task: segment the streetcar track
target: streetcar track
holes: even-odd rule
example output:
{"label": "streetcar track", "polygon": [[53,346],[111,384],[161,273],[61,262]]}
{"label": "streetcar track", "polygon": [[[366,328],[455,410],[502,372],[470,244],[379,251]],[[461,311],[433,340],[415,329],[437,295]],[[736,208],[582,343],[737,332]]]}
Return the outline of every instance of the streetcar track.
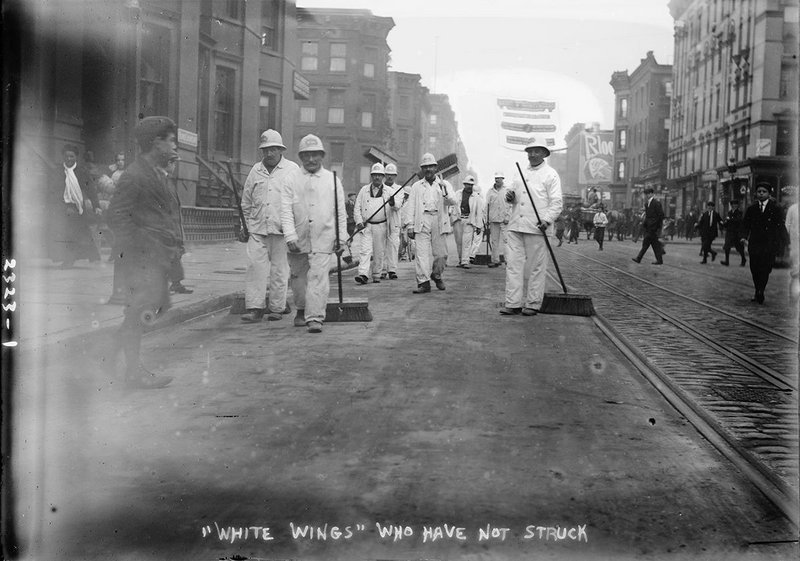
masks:
{"label": "streetcar track", "polygon": [[[698,340],[739,364],[763,380],[782,390],[789,391],[797,391],[797,385],[785,379],[781,373],[737,350],[725,346],[716,342],[713,337],[695,328],[688,323],[673,316],[660,308],[643,300],[635,295],[614,285],[582,267],[572,264],[575,268],[599,282],[611,288],[637,304],[652,311]],[[650,282],[642,279],[641,281],[652,286],[657,286]],[[708,307],[717,311],[722,311],[710,305]],[[663,289],[676,295],[668,289]],[[697,301],[687,296],[691,301]]]}
{"label": "streetcar track", "polygon": [[[589,256],[570,250],[575,255],[601,265],[616,272],[635,279],[640,282],[696,304],[724,315],[745,324],[798,345],[798,339],[760,323],[689,296],[684,295],[655,283],[625,270]],[[585,269],[573,264],[576,267],[600,280],[603,280]],[[611,287],[617,289],[612,284]]]}
{"label": "streetcar track", "polygon": [[[653,385],[704,437],[745,474],[752,483],[781,510],[786,517],[796,526],[800,525],[797,493],[759,457],[745,447],[746,440],[735,436],[723,428],[717,420],[655,364],[622,334],[617,331],[609,321],[599,314],[593,318],[595,323],[609,339]],[[788,447],[781,447],[783,453],[792,453]],[[790,464],[788,468],[793,469],[795,464]]]}

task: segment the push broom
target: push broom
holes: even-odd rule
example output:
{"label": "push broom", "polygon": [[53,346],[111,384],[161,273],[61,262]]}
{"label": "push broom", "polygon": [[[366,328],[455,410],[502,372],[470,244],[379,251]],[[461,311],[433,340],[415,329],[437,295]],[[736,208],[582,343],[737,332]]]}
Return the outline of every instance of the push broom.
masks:
{"label": "push broom", "polygon": [[326,313],[325,322],[368,322],[372,321],[373,317],[369,309],[367,300],[355,300],[349,299],[345,302],[343,298],[341,255],[340,242],[339,210],[338,195],[338,184],[336,172],[333,172],[334,184],[335,234],[335,244],[337,263],[338,301],[328,301],[326,307]]}
{"label": "push broom", "polygon": [[[592,302],[591,297],[587,295],[575,294],[569,294],[561,273],[551,245],[548,238],[547,233],[543,231],[542,233],[561,285],[563,293],[545,293],[539,313],[584,316],[591,316],[595,314]],[[519,163],[515,163],[518,170],[524,186],[534,210],[537,220],[541,223],[539,214]]]}

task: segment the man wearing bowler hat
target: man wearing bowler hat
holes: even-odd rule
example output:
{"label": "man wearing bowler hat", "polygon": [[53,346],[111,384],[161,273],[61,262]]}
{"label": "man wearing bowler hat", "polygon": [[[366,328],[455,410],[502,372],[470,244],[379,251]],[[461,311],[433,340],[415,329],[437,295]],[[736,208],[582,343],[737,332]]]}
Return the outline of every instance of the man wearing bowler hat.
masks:
{"label": "man wearing bowler hat", "polygon": [[156,375],[146,370],[141,362],[140,353],[144,324],[170,307],[168,280],[171,266],[181,256],[182,238],[179,219],[180,207],[167,182],[168,168],[171,160],[177,158],[176,125],[171,119],[161,116],[143,118],[135,128],[136,139],[142,153],[120,178],[118,187],[109,207],[110,224],[115,236],[116,266],[120,268],[124,286],[123,290],[126,300],[123,322],[117,336],[125,358],[125,376],[128,387],[140,389],[162,388],[171,382],[172,377]]}
{"label": "man wearing bowler hat", "polygon": [[263,159],[253,166],[244,184],[241,201],[241,205],[250,236],[246,248],[249,264],[246,272],[245,305],[247,312],[241,316],[241,320],[248,323],[260,323],[266,307],[265,294],[269,283],[269,301],[268,320],[279,321],[286,310],[286,300],[289,272],[286,244],[281,223],[281,203],[282,181],[300,166],[282,156],[286,148],[278,131],[270,129],[261,134],[259,146]]}
{"label": "man wearing bowler hat", "polygon": [[[523,170],[524,182],[517,178],[508,190],[505,200],[511,205],[510,216],[507,231],[505,305],[499,312],[504,315],[536,315],[541,306],[545,291],[547,267],[549,260],[545,237],[548,229],[560,214],[563,206],[561,184],[559,174],[544,161],[551,153],[545,144],[534,141],[525,147],[530,166]],[[523,290],[527,279],[527,291]],[[534,211],[531,198],[536,205]]]}

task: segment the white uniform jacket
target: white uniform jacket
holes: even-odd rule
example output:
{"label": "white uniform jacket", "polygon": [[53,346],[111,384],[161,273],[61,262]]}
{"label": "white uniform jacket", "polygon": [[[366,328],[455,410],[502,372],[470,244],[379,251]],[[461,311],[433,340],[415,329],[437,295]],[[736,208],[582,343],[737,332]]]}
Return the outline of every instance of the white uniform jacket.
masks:
{"label": "white uniform jacket", "polygon": [[[312,174],[300,167],[288,175],[283,183],[281,213],[281,222],[286,242],[295,242],[299,245],[301,253],[333,253],[336,236],[336,222],[334,200],[334,176],[332,172],[323,168]],[[340,243],[347,238],[346,224],[347,220],[342,183],[337,178],[336,196],[338,200],[338,222]]]}
{"label": "white uniform jacket", "polygon": [[404,192],[400,190],[402,186],[396,183],[391,186],[384,184],[384,189],[390,197],[395,194],[393,207],[389,203],[385,208],[387,212],[388,225],[390,229],[399,229],[402,221],[402,211],[405,201]]}
{"label": "white uniform jacket", "polygon": [[[533,169],[530,165],[522,171],[542,222],[548,222],[551,226],[562,210],[562,193],[560,179],[558,173],[545,162]],[[508,230],[522,233],[543,234],[538,227],[539,223],[524,185],[521,179],[516,179],[508,191],[515,193],[515,198],[511,206],[511,212],[508,226]]]}
{"label": "white uniform jacket", "polygon": [[282,234],[281,215],[281,203],[282,183],[288,175],[299,167],[296,163],[282,157],[271,173],[267,169],[261,160],[253,166],[248,175],[242,191],[241,206],[250,233],[265,235],[270,234]]}
{"label": "white uniform jacket", "polygon": [[606,227],[609,221],[605,213],[599,210],[593,217],[593,223],[595,227],[599,227],[603,228]]}
{"label": "white uniform jacket", "polygon": [[508,189],[505,185],[497,191],[494,187],[489,188],[486,198],[486,203],[484,215],[487,223],[507,223],[510,217],[511,207],[505,198]]}
{"label": "white uniform jacket", "polygon": [[[369,218],[390,198],[391,194],[385,186],[382,186],[382,193],[381,197],[372,197],[371,192],[371,184],[363,185],[357,196],[354,209],[354,218],[356,224],[363,223]],[[370,221],[375,224],[385,222],[387,219],[390,206],[388,202]]]}
{"label": "white uniform jacket", "polygon": [[421,232],[423,227],[424,203],[426,191],[432,196],[435,202],[435,206],[440,222],[441,234],[452,233],[452,227],[449,217],[449,206],[456,204],[455,194],[450,183],[437,177],[431,185],[425,179],[421,179],[411,185],[409,198],[403,208],[403,226],[407,225],[411,232]]}
{"label": "white uniform jacket", "polygon": [[[483,199],[479,194],[473,191],[468,201],[470,213],[465,223],[473,226],[476,228],[483,228],[484,210]],[[455,196],[456,202],[453,206],[454,212],[455,219],[461,219],[461,204],[463,192],[463,189],[456,191]]]}

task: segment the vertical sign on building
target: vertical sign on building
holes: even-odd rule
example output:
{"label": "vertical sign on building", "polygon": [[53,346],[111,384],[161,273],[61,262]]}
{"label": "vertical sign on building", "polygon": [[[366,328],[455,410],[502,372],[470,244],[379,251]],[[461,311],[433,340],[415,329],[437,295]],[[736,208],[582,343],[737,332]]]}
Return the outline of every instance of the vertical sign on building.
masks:
{"label": "vertical sign on building", "polygon": [[532,142],[539,142],[546,146],[553,148],[557,145],[558,126],[559,122],[556,103],[552,101],[535,101],[505,98],[497,98],[500,145],[512,150],[523,151],[525,146]]}
{"label": "vertical sign on building", "polygon": [[614,131],[600,131],[590,132],[586,131],[581,133],[579,159],[579,175],[578,179],[579,185],[584,186],[610,184],[612,179],[612,165],[614,153]]}

